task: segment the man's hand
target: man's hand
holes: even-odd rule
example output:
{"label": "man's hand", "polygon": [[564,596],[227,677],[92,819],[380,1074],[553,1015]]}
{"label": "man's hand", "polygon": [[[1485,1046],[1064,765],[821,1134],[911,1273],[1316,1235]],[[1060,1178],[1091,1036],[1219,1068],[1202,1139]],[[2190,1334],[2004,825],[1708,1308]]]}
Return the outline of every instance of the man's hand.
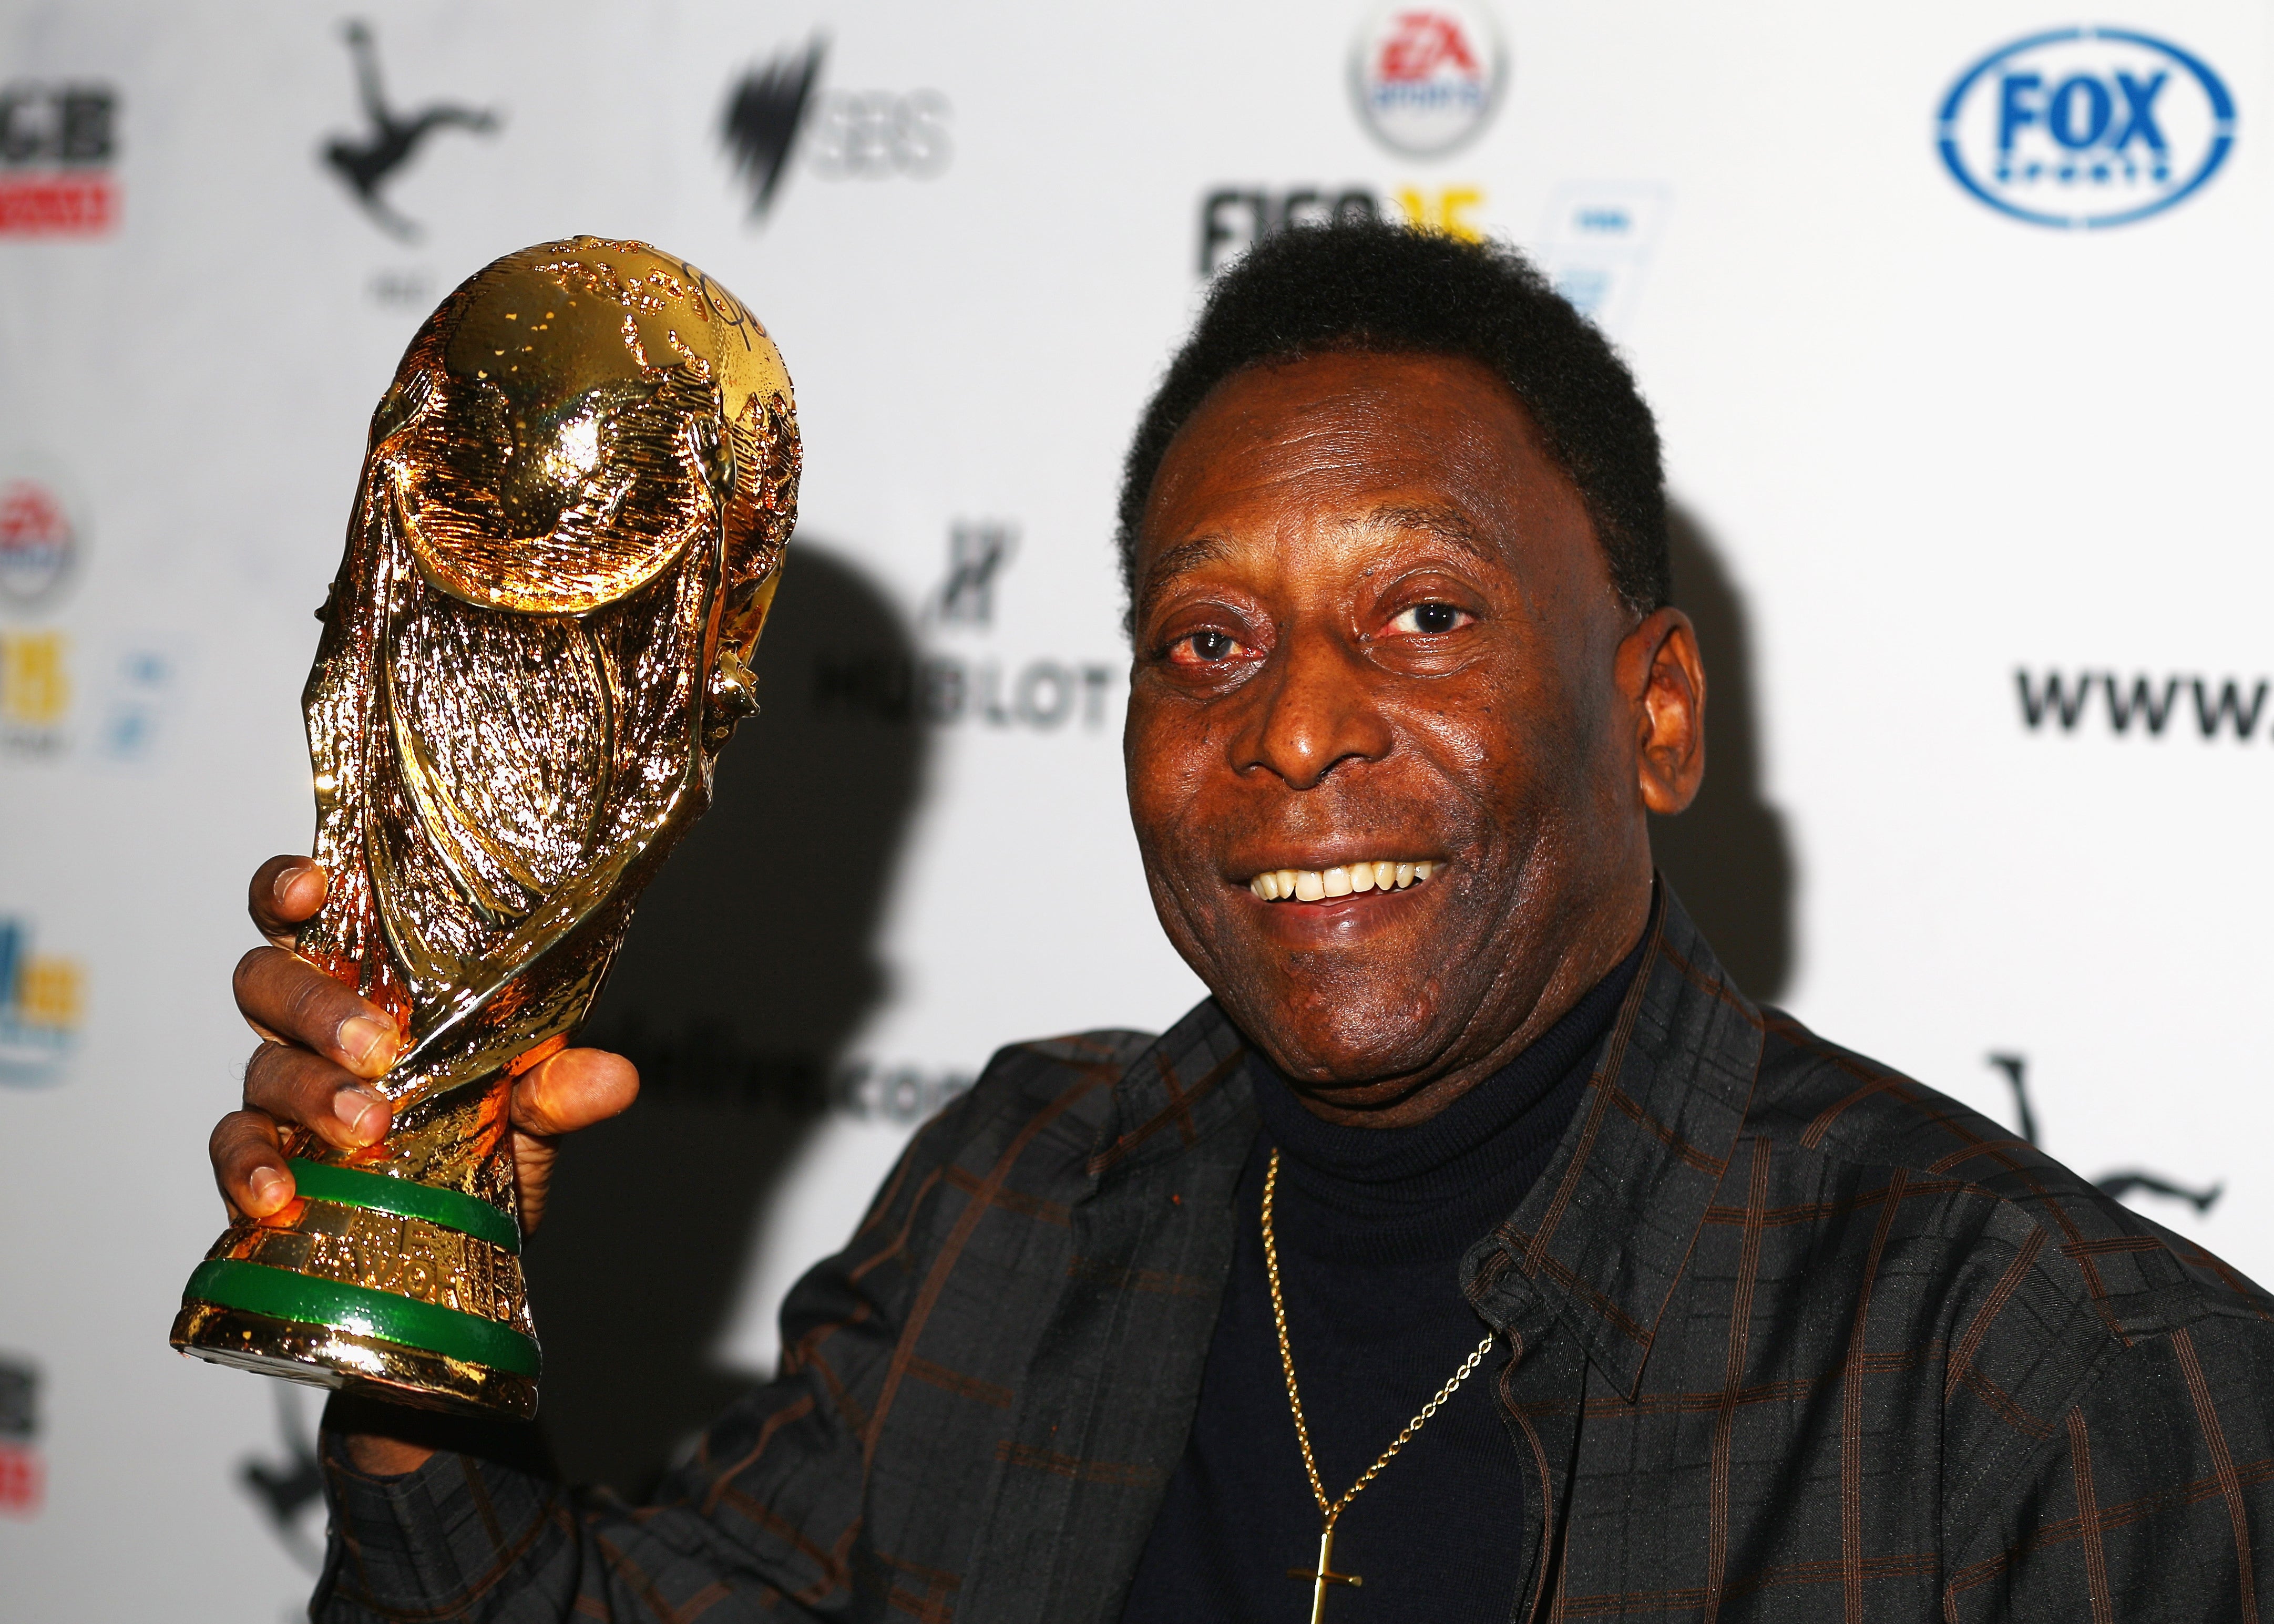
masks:
{"label": "man's hand", "polygon": [[[243,1108],[222,1118],[211,1136],[209,1150],[216,1182],[233,1216],[266,1217],[292,1200],[296,1188],[280,1140],[280,1128],[303,1126],[337,1149],[363,1147],[383,1139],[392,1120],[388,1102],[369,1083],[383,1076],[397,1056],[397,1029],[388,1015],[288,950],[293,929],[319,911],[328,889],[324,869],[305,857],[276,857],[260,867],[250,885],[249,906],[253,922],[271,945],[252,950],[237,965],[232,983],[238,1009],[264,1041],[245,1068]],[[570,1049],[555,1054],[516,1079],[510,1110],[523,1230],[533,1231],[540,1219],[560,1137],[619,1113],[633,1101],[639,1084],[631,1063],[603,1050]],[[350,1437],[350,1451],[365,1470],[384,1474],[414,1470],[426,1456],[427,1447],[380,1436]]]}
{"label": "man's hand", "polygon": [[[211,1138],[210,1153],[217,1184],[233,1215],[267,1217],[294,1199],[294,1184],[278,1136],[282,1126],[306,1127],[330,1146],[346,1150],[374,1144],[386,1134],[392,1118],[388,1101],[366,1083],[383,1076],[396,1056],[396,1028],[388,1014],[289,951],[292,930],[320,910],[327,890],[324,870],[306,857],[276,857],[261,866],[250,884],[249,908],[255,925],[272,945],[252,950],[237,965],[232,981],[238,1010],[264,1041],[245,1068],[243,1108],[221,1119]],[[620,1113],[636,1097],[637,1072],[624,1058],[601,1050],[570,1049],[555,1054],[516,1081],[510,1109],[523,1232],[533,1231],[539,1222],[560,1136]]]}

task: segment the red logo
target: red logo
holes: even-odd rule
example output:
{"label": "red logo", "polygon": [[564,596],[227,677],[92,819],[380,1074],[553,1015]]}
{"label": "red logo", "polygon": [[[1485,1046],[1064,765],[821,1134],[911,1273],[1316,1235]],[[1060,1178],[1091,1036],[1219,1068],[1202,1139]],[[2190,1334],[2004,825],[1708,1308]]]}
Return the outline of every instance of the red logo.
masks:
{"label": "red logo", "polygon": [[[0,602],[28,605],[43,601],[56,592],[72,573],[76,553],[76,532],[62,496],[49,481],[32,477],[0,476]],[[0,199],[4,199],[6,183],[0,181]]]}
{"label": "red logo", "polygon": [[1392,83],[1430,79],[1442,69],[1469,79],[1482,79],[1482,71],[1459,20],[1441,11],[1415,11],[1399,13],[1394,18],[1389,36],[1382,41],[1377,70],[1379,79]]}
{"label": "red logo", "polygon": [[0,1513],[26,1518],[38,1515],[43,1504],[44,1481],[43,1461],[37,1451],[28,1447],[0,1443]]}
{"label": "red logo", "polygon": [[68,545],[68,526],[61,506],[49,488],[27,479],[15,479],[0,488],[0,554],[11,554],[34,549]]}
{"label": "red logo", "polygon": [[46,84],[19,82],[0,89],[0,237],[83,237],[106,234],[116,228],[119,213],[117,188],[110,169],[116,155],[117,93],[107,86],[82,83]]}
{"label": "red logo", "polygon": [[1442,156],[1474,139],[1492,117],[1506,77],[1507,59],[1495,22],[1481,0],[1439,0],[1424,5],[1404,0],[1377,11],[1359,29],[1351,56],[1352,86],[1359,115],[1374,135],[1395,153],[1419,156]]}
{"label": "red logo", "polygon": [[116,225],[117,213],[116,188],[108,176],[61,176],[0,178],[0,236],[81,236],[105,234]]}

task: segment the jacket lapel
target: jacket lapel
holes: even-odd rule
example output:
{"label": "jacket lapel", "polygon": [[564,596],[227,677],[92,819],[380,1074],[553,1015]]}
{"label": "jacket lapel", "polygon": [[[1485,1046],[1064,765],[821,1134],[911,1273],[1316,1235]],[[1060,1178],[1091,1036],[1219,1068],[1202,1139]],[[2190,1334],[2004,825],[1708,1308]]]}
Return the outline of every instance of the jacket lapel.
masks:
{"label": "jacket lapel", "polygon": [[1071,1202],[1074,1254],[1066,1286],[1030,1363],[1011,1435],[998,1446],[994,1506],[981,1523],[960,1617],[1052,1624],[1115,1620],[1165,1488],[1185,1447],[1234,1244],[1233,1194],[1256,1127],[1242,1039],[1211,1000],[1195,1008],[1126,1071]]}
{"label": "jacket lapel", "polygon": [[1651,946],[1557,1156],[1515,1214],[1468,1254],[1464,1266],[1480,1310],[1514,1314],[1518,1302],[1536,1290],[1616,1393],[1631,1397],[1639,1381],[1660,1319],[1735,1147],[1763,1049],[1761,1017],[1731,983],[1661,877]]}
{"label": "jacket lapel", "polygon": [[1536,1474],[1526,1488],[1543,1515],[1527,1527],[1524,1554],[1526,1616],[1540,1616],[1560,1568],[1568,1500],[1589,1389],[1633,1398],[1665,1308],[1736,1143],[1764,1045],[1759,1013],[1730,983],[1661,876],[1645,964],[1623,1004],[1589,1087],[1554,1160],[1514,1214],[1465,1256],[1462,1273],[1468,1295],[1514,1354],[1498,1383],[1504,1412]]}

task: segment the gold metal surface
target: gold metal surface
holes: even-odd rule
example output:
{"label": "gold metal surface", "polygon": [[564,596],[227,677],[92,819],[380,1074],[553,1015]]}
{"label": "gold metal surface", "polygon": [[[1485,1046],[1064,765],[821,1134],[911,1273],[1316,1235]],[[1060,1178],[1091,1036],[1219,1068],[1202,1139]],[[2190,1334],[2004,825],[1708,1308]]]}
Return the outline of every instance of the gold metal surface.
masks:
{"label": "gold metal surface", "polygon": [[538,1386],[529,1379],[347,1331],[198,1303],[184,1304],[173,1326],[172,1343],[207,1361],[331,1389],[351,1387],[381,1398],[418,1408],[497,1413],[518,1419],[531,1419],[537,1410]]}
{"label": "gold metal surface", "polygon": [[[508,254],[462,285],[422,326],[375,413],[357,504],[305,699],[318,816],[315,854],[331,876],[327,905],[297,940],[299,953],[395,1015],[403,1056],[378,1086],[395,1110],[387,1139],[350,1155],[299,1134],[288,1153],[457,1191],[514,1214],[516,1201],[507,1119],[510,1078],[561,1046],[585,1014],[626,929],[635,898],[669,847],[706,806],[715,755],[756,702],[747,661],[764,624],[794,519],[800,455],[789,376],[765,331],[741,304],[692,267],[638,244],[580,237]],[[212,1253],[396,1293],[528,1327],[519,1260],[512,1252],[420,1222],[298,1200],[263,1224],[232,1228]],[[173,1343],[201,1357],[388,1387],[391,1396],[488,1405],[501,1384],[471,1380],[421,1350],[231,1309],[201,1316],[189,1303]]]}
{"label": "gold metal surface", "polygon": [[1339,1500],[1329,1501],[1316,1463],[1294,1366],[1284,1307],[1275,1229],[1276,1188],[1281,1157],[1276,1146],[1269,1154],[1261,1207],[1261,1229],[1274,1321],[1284,1380],[1303,1463],[1323,1522],[1315,1568],[1286,1569],[1289,1579],[1311,1582],[1314,1589],[1310,1624],[1321,1624],[1329,1585],[1363,1586],[1362,1575],[1335,1573],[1331,1566],[1337,1523],[1358,1494],[1370,1485],[1462,1386],[1495,1345],[1495,1335],[1486,1335],[1442,1387],[1429,1399]]}

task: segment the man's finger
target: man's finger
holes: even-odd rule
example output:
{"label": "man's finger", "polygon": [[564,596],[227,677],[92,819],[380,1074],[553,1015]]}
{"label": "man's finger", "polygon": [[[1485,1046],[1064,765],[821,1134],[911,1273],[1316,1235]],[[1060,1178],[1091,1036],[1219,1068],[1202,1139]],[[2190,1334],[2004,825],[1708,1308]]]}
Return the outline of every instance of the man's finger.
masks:
{"label": "man's finger", "polygon": [[639,1088],[636,1069],[622,1056],[597,1049],[564,1049],[534,1068],[516,1082],[512,1099],[512,1122],[524,1132],[549,1136],[575,1132],[621,1113],[635,1101]]}
{"label": "man's finger", "polygon": [[297,956],[274,946],[252,950],[239,961],[232,980],[239,1011],[260,1034],[306,1048],[358,1077],[368,1079],[382,1075],[395,1058],[399,1034],[393,1019],[385,1012]]}
{"label": "man's finger", "polygon": [[282,854],[267,861],[256,870],[248,888],[248,908],[256,927],[273,944],[285,947],[297,927],[320,911],[328,884],[323,868],[310,858]]}
{"label": "man's finger", "polygon": [[232,1214],[258,1218],[266,1217],[284,1207],[293,1198],[295,1188],[273,1119],[260,1110],[245,1109],[222,1117],[208,1140],[215,1183]]}
{"label": "man's finger", "polygon": [[351,1074],[309,1050],[287,1044],[269,1043],[256,1050],[245,1072],[245,1104],[275,1119],[309,1129],[337,1149],[357,1149],[376,1142],[384,1136],[392,1116],[388,1102]]}

